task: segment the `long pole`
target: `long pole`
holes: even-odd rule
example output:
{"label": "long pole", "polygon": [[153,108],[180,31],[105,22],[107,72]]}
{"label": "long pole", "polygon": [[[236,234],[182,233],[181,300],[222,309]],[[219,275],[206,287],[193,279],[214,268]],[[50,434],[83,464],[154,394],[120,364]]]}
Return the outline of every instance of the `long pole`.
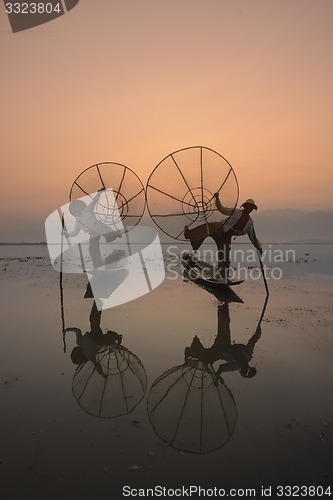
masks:
{"label": "long pole", "polygon": [[[263,264],[259,250],[257,250],[262,274],[265,287],[267,296],[269,296],[269,291],[267,282],[264,270]],[[258,241],[258,239],[255,233],[255,231],[253,228],[253,233],[256,240]]]}
{"label": "long pole", "polygon": [[259,251],[258,252],[258,256],[262,273],[264,283],[266,291],[267,296],[269,296],[269,291],[267,282],[265,274],[262,260]]}
{"label": "long pole", "polygon": [[[60,301],[61,313],[62,329],[63,339],[64,353],[66,353],[65,329],[64,303],[63,290],[63,239],[64,237],[62,232],[61,235],[61,243],[60,264],[59,284],[60,288]],[[64,214],[62,214],[61,219],[62,226],[62,230],[64,230]]]}
{"label": "long pole", "polygon": [[265,300],[262,311],[257,327],[257,330],[260,326],[262,321],[263,320],[267,305],[269,297],[269,294],[267,294]]}

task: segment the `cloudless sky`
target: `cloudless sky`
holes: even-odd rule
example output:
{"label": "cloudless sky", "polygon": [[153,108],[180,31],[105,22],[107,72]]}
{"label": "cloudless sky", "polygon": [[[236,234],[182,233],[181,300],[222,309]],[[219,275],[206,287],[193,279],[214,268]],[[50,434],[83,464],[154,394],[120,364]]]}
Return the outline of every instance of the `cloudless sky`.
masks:
{"label": "cloudless sky", "polygon": [[59,206],[67,202],[70,185],[80,172],[94,163],[108,161],[123,163],[136,171],[144,183],[158,162],[174,150],[193,145],[202,145],[215,149],[229,160],[236,172],[240,187],[240,202],[249,197],[254,198],[261,210],[271,208],[332,209],[333,164],[333,58],[333,2],[329,0],[82,0],[74,9],[62,17],[42,26],[12,35],[3,4],[0,5],[1,100],[1,216],[41,220]]}

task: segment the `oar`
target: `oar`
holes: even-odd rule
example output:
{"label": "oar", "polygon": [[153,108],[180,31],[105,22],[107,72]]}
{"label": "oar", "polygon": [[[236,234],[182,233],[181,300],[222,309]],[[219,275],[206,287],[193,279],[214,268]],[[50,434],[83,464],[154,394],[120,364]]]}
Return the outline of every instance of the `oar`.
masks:
{"label": "oar", "polygon": [[[65,329],[64,305],[63,288],[63,239],[64,237],[62,232],[61,234],[61,242],[60,263],[60,276],[59,280],[60,292],[60,301],[61,313],[62,329],[63,337],[64,353],[66,353]],[[62,230],[66,229],[65,228],[64,223],[64,214],[62,214],[61,218]]]}
{"label": "oar", "polygon": [[260,254],[258,250],[258,256],[262,273],[263,278],[265,286],[267,296],[269,296],[269,291],[267,282],[264,270],[263,263]]}
{"label": "oar", "polygon": [[[259,250],[257,250],[258,254],[258,256],[262,273],[263,278],[266,291],[267,296],[269,295],[269,291],[267,282],[264,270],[263,264]],[[258,242],[259,243],[258,239],[255,233],[255,231],[253,228],[253,233],[255,238]]]}
{"label": "oar", "polygon": [[265,300],[262,311],[260,318],[258,322],[257,329],[259,328],[264,317],[268,301],[269,295],[270,294],[267,294]]}

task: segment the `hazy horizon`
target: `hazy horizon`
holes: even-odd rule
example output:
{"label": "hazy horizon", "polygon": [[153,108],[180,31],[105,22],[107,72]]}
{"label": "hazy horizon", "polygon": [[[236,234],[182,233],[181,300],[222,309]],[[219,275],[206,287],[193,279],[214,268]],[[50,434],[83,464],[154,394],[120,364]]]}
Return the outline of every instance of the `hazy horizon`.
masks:
{"label": "hazy horizon", "polygon": [[[329,241],[333,240],[333,210],[319,211],[304,211],[293,209],[279,209],[277,210],[266,210],[252,214],[255,225],[257,235],[262,242],[279,242],[316,240]],[[32,242],[38,243],[46,240],[44,228],[44,220],[23,220],[0,217],[0,243]],[[157,227],[146,211],[140,223],[143,225],[148,225],[158,229]],[[168,237],[159,229],[160,240],[163,241]],[[237,239],[237,242],[247,242],[247,235]],[[169,237],[169,241],[178,241],[173,239]]]}

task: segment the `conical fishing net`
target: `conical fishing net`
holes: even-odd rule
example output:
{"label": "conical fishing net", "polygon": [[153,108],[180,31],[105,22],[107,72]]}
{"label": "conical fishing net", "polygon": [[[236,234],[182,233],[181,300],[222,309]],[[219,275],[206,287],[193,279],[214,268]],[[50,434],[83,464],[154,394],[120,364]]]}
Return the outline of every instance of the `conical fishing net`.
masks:
{"label": "conical fishing net", "polygon": [[72,185],[70,192],[70,201],[74,200],[96,192],[101,189],[106,190],[102,192],[94,210],[96,218],[105,224],[111,223],[115,224],[121,220],[125,227],[128,226],[134,227],[141,219],[145,209],[145,192],[144,187],[140,179],[130,168],[118,163],[107,162],[94,165],[86,169],[76,178]]}
{"label": "conical fishing net", "polygon": [[145,370],[139,358],[123,346],[115,345],[101,347],[94,360],[90,360],[78,367],[73,377],[72,390],[74,396],[81,408],[91,415],[99,417],[110,418],[128,414],[138,405],[143,398],[147,387],[147,379]]}
{"label": "conical fishing net", "polygon": [[216,378],[215,372],[198,361],[193,360],[181,366],[175,367],[162,374],[153,384],[149,394],[148,405],[148,415],[155,432],[162,440],[172,447],[189,452],[203,454],[220,448],[230,439],[235,427],[237,419],[237,409],[232,394],[224,384],[221,378]]}
{"label": "conical fishing net", "polygon": [[201,224],[212,222],[220,222],[223,216],[216,208],[215,203],[214,193],[218,192],[222,205],[232,209],[236,207],[238,199],[238,185],[235,173],[229,162],[222,156],[211,149],[201,146],[196,146],[183,149],[170,154],[157,165],[149,177],[146,188],[147,204],[150,215],[158,227],[166,234],[178,240],[185,240],[183,232],[185,224],[191,229]]}

